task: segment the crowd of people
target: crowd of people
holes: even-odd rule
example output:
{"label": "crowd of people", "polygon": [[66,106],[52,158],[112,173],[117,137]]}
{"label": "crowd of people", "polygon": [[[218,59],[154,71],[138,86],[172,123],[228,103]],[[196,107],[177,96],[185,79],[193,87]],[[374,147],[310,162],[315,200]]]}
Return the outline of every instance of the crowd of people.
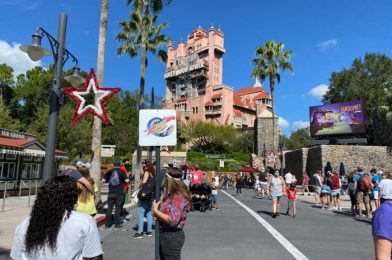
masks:
{"label": "crowd of people", "polygon": [[[272,218],[280,217],[281,197],[286,195],[288,200],[286,214],[295,218],[297,214],[296,202],[297,198],[297,181],[296,176],[287,171],[284,175],[277,170],[270,172],[262,170],[256,173],[216,174],[208,181],[207,174],[203,172],[197,164],[193,167],[187,165],[181,168],[164,165],[162,172],[163,180],[161,187],[162,195],[159,201],[154,200],[156,171],[154,164],[145,160],[141,167],[141,177],[138,187],[138,219],[137,232],[130,238],[137,239],[152,236],[152,224],[154,216],[160,223],[160,259],[180,259],[185,237],[183,229],[192,203],[191,187],[206,184],[211,188],[211,207],[219,210],[218,189],[235,189],[236,196],[241,196],[244,188],[253,189],[258,197],[272,200]],[[48,181],[42,186],[35,202],[30,216],[18,225],[11,253],[12,259],[51,259],[68,259],[71,253],[74,259],[104,259],[101,242],[94,217],[97,213],[97,185],[89,172],[90,165],[79,160],[59,175]],[[372,227],[376,256],[382,259],[390,254],[392,247],[392,225],[390,219],[392,212],[392,173],[371,169],[368,174],[361,166],[345,175],[341,176],[335,171],[329,170],[323,173],[318,169],[310,178],[306,171],[302,175],[302,195],[310,195],[310,190],[313,190],[316,204],[321,205],[321,210],[328,209],[341,210],[340,196],[347,194],[350,198],[352,215],[359,218],[366,217],[373,220]],[[129,160],[124,160],[122,165],[119,160],[114,160],[112,169],[106,173],[102,181],[107,183],[109,188],[107,200],[108,204],[105,227],[109,228],[113,225],[117,229],[123,225],[123,219],[125,195],[129,187],[129,183],[132,178],[129,168]],[[145,232],[144,228],[144,218],[148,219]]]}

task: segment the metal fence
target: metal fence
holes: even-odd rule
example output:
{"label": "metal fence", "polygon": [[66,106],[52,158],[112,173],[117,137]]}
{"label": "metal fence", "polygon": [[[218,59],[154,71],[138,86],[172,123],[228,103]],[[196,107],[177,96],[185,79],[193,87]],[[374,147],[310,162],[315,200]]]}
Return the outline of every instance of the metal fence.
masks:
{"label": "metal fence", "polygon": [[[41,185],[41,180],[20,180],[19,183],[19,188],[18,196],[20,200],[23,187],[28,189],[28,199],[27,206],[30,207],[31,205],[32,188],[36,189],[34,194],[37,195],[38,190],[38,186]],[[0,184],[3,184],[3,194],[1,212],[4,212],[5,210],[6,201],[7,197],[7,188],[12,186],[13,184],[13,189],[11,190],[15,190],[15,185],[17,188],[18,184],[18,181],[14,180],[9,180],[11,181],[0,181]]]}

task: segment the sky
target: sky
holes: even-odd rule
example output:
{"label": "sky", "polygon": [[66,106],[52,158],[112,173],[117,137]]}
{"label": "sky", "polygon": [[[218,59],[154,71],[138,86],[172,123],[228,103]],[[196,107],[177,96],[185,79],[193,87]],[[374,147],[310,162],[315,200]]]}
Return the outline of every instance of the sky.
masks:
{"label": "sky", "polygon": [[[382,53],[392,57],[392,14],[392,1],[386,0],[371,1],[367,0],[278,0],[274,1],[260,0],[245,0],[241,1],[227,0],[172,0],[171,4],[163,9],[158,22],[168,22],[168,28],[163,32],[172,39],[175,46],[199,25],[208,30],[211,25],[224,31],[226,53],[223,58],[223,83],[237,89],[254,85],[255,80],[251,77],[252,63],[256,47],[261,46],[268,40],[283,42],[286,48],[293,51],[292,63],[295,70],[294,74],[281,73],[281,81],[275,91],[275,109],[279,119],[279,124],[286,135],[309,124],[309,106],[320,105],[323,94],[327,91],[331,73],[350,67],[354,58],[362,58],[368,52]],[[17,48],[21,44],[30,44],[32,35],[37,27],[41,27],[57,38],[58,18],[60,13],[65,13],[68,17],[66,40],[67,49],[78,58],[81,69],[87,71],[91,68],[96,68],[101,0],[0,0],[0,63],[5,63],[13,67],[16,73],[22,73],[36,65],[46,67],[53,62],[51,57],[45,58],[38,62],[33,62]],[[130,9],[126,4],[126,0],[109,0],[109,12],[104,81],[104,87],[119,87],[124,90],[137,91],[139,86],[140,66],[140,57],[133,59],[126,55],[118,56],[115,51],[120,44],[114,39],[120,31],[119,21],[128,20]],[[158,96],[165,96],[165,82],[163,78],[165,65],[150,57],[146,77],[146,93],[150,93],[153,86]],[[42,42],[43,47],[49,48],[49,42],[44,38]],[[73,68],[72,62],[68,61],[63,69]],[[261,84],[269,91],[268,81]]]}

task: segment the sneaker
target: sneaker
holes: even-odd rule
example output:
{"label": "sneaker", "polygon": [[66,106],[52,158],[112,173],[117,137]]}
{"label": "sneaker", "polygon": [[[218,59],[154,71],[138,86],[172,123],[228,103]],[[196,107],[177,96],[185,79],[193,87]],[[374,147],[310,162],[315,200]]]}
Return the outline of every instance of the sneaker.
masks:
{"label": "sneaker", "polygon": [[296,214],[294,214],[293,217],[294,219],[296,216]]}
{"label": "sneaker", "polygon": [[106,229],[111,228],[112,225],[105,224],[105,228],[108,228]]}
{"label": "sneaker", "polygon": [[277,211],[276,216],[280,216],[280,212],[278,212]]}
{"label": "sneaker", "polygon": [[276,218],[276,214],[274,214],[276,213],[272,214],[272,218]]}
{"label": "sneaker", "polygon": [[286,216],[287,214],[289,217],[290,213],[289,215],[289,210],[287,210],[286,212]]}
{"label": "sneaker", "polygon": [[132,237],[131,235],[131,239],[138,239],[143,238],[143,234],[141,233],[135,233]]}
{"label": "sneaker", "polygon": [[148,237],[152,237],[152,232],[146,232],[146,234]]}
{"label": "sneaker", "polygon": [[310,193],[308,193],[308,196],[310,196]]}

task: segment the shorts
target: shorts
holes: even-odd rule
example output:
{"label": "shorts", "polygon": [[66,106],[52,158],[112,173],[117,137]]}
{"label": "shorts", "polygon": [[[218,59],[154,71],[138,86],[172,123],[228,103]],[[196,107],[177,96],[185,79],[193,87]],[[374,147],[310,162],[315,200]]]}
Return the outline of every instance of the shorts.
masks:
{"label": "shorts", "polygon": [[282,196],[282,195],[277,196],[275,195],[271,195],[273,201],[274,200],[280,201],[280,200]]}
{"label": "shorts", "polygon": [[328,191],[321,191],[320,197],[328,196],[332,196],[331,195]]}
{"label": "shorts", "polygon": [[316,194],[320,194],[321,190],[321,187],[315,186],[314,187],[314,191]]}
{"label": "shorts", "polygon": [[266,190],[267,184],[267,182],[260,182],[261,191],[262,190]]}
{"label": "shorts", "polygon": [[373,194],[374,200],[378,200],[379,198],[379,191],[373,191]]}
{"label": "shorts", "polygon": [[340,195],[340,189],[335,189],[337,190],[332,190],[332,196],[335,197],[335,196],[339,197]]}
{"label": "shorts", "polygon": [[371,201],[370,200],[369,196],[367,192],[358,191],[356,195],[356,200],[358,205],[359,204],[363,203],[367,204]]}
{"label": "shorts", "polygon": [[291,206],[296,206],[296,200],[288,200],[288,204],[289,208]]}
{"label": "shorts", "polygon": [[211,196],[212,202],[217,202],[218,200],[218,195],[217,194],[213,194],[211,195],[212,197]]}

